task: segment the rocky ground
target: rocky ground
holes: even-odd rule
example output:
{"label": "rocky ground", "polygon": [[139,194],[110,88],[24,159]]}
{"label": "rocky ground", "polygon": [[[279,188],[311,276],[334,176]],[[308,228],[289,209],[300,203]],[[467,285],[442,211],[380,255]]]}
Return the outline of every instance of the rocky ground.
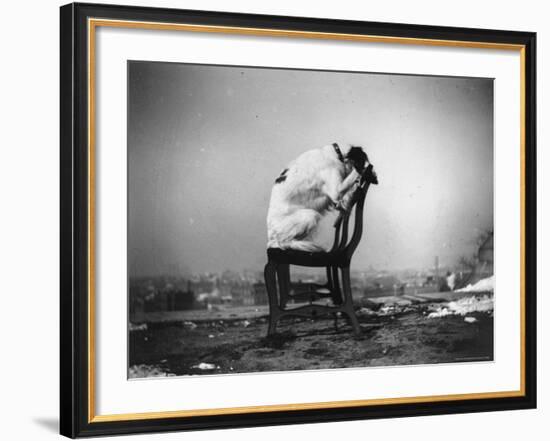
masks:
{"label": "rocky ground", "polygon": [[129,377],[133,378],[174,375],[194,375],[339,368],[483,361],[493,360],[493,299],[491,293],[440,293],[424,295],[371,299],[356,309],[362,332],[356,337],[342,317],[336,330],[333,318],[301,319],[287,319],[279,324],[277,335],[267,338],[266,308],[231,309],[214,313],[192,312],[143,316],[130,325]]}

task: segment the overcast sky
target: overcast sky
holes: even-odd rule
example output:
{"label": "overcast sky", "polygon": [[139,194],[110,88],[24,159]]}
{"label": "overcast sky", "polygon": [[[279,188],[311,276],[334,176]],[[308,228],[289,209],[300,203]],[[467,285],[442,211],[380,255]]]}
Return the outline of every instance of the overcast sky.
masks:
{"label": "overcast sky", "polygon": [[129,266],[131,276],[263,268],[266,260],[266,217],[272,183],[287,163],[304,151],[337,141],[363,145],[379,176],[380,185],[371,187],[367,197],[365,233],[352,262],[352,269],[364,269],[371,265],[381,269],[432,267],[436,254],[443,264],[452,264],[462,255],[474,253],[476,235],[493,226],[493,80],[474,79],[209,66],[167,63],[129,62],[128,148],[129,168]]}

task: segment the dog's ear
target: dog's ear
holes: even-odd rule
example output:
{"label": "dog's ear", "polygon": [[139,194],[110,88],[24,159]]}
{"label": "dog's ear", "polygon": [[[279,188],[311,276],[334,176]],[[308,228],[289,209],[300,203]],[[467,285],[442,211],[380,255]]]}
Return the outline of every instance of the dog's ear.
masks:
{"label": "dog's ear", "polygon": [[346,158],[350,160],[353,164],[356,169],[360,172],[362,172],[365,166],[365,163],[369,160],[367,155],[360,146],[352,146],[347,155],[346,154]]}

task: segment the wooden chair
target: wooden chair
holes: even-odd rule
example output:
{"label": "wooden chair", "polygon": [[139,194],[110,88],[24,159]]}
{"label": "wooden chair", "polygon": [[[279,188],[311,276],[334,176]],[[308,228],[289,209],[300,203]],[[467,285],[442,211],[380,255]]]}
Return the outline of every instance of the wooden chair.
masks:
{"label": "wooden chair", "polygon": [[[313,317],[324,315],[333,314],[336,320],[338,311],[346,314],[355,333],[360,334],[359,324],[355,314],[352,297],[350,277],[350,267],[351,259],[361,239],[363,230],[363,211],[366,194],[370,185],[378,183],[370,163],[363,173],[361,179],[350,200],[348,209],[340,213],[334,225],[335,229],[334,245],[329,252],[307,252],[289,249],[271,248],[267,250],[268,261],[265,267],[264,274],[269,302],[270,315],[269,319],[268,336],[273,335],[276,331],[277,322],[284,317],[291,316]],[[291,294],[292,284],[290,278],[290,265],[309,267],[326,267],[327,284],[310,284],[310,291]],[[309,295],[311,300],[309,305],[287,309],[287,302],[294,296],[299,296]],[[319,305],[311,302],[326,297],[332,298],[332,305]],[[350,215],[354,211],[355,216],[353,232],[348,240]]]}

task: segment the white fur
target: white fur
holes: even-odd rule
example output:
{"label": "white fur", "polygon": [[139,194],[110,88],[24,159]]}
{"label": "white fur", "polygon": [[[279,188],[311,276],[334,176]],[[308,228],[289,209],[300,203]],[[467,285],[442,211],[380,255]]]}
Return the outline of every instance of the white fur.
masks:
{"label": "white fur", "polygon": [[[295,249],[305,251],[321,251],[324,249],[312,241],[312,236],[322,216],[339,205],[342,206],[344,198],[359,176],[350,161],[341,162],[331,143],[318,149],[306,151],[288,165],[284,181],[273,185],[267,219],[268,239],[267,248]],[[338,143],[342,155],[346,156],[351,147],[350,145]]]}

